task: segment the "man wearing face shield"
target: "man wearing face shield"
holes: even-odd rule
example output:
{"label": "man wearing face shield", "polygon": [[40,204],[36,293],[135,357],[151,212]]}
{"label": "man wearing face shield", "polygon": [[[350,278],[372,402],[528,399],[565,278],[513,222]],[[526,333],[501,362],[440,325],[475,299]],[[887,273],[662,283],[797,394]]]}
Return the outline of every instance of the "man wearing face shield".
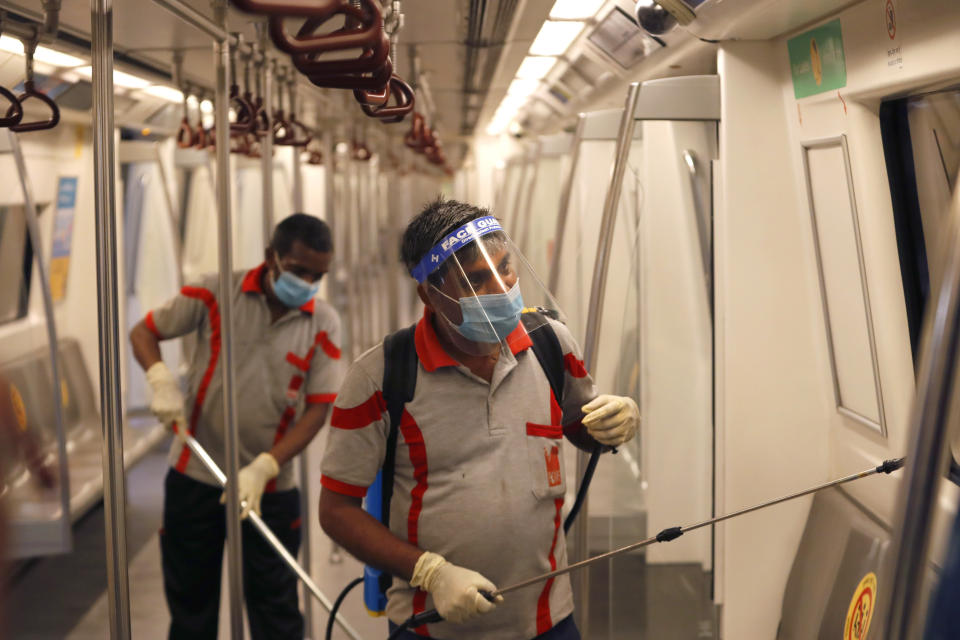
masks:
{"label": "man wearing face shield", "polygon": [[[384,340],[393,346],[398,336],[410,336],[417,361],[415,387],[396,428],[388,527],[361,509],[361,500],[388,458],[392,430],[387,398],[395,397],[384,387],[386,347],[382,343],[361,356],[348,371],[336,402],[322,468],[320,518],[324,531],[359,559],[394,576],[385,607],[392,626],[434,607],[446,620],[419,628],[402,637],[515,640],[580,638],[573,620],[573,597],[567,575],[490,601],[481,594],[564,566],[568,560],[561,519],[566,483],[561,442],[564,436],[578,447],[591,450],[597,442],[612,448],[635,436],[640,414],[633,399],[598,395],[592,379],[584,368],[579,348],[561,320],[564,315],[497,222],[486,210],[454,201],[437,200],[412,220],[405,231],[401,252],[426,309],[416,327]],[[546,335],[559,346],[559,398],[534,345]]]}
{"label": "man wearing face shield", "polygon": [[[263,263],[251,270],[233,274],[234,335],[240,468],[237,481],[244,519],[251,510],[256,511],[295,557],[300,544],[300,501],[291,463],[321,429],[340,382],[340,321],[333,307],[315,298],[321,279],[329,269],[333,251],[330,230],[322,220],[305,214],[295,214],[278,223]],[[197,284],[183,287],[179,295],[148,314],[131,332],[132,349],[152,388],[151,410],[163,423],[190,431],[222,469],[225,465],[222,374],[219,362],[222,334],[219,311],[219,279],[215,273]],[[226,525],[223,492],[214,478],[178,438],[172,440],[166,479],[161,546],[165,591],[171,615],[170,638],[217,638],[221,568]],[[242,545],[248,618],[252,638],[303,638],[304,624],[299,610],[296,578],[271,547],[244,522]],[[186,376],[187,394],[161,358],[160,342],[191,333],[198,339]]]}

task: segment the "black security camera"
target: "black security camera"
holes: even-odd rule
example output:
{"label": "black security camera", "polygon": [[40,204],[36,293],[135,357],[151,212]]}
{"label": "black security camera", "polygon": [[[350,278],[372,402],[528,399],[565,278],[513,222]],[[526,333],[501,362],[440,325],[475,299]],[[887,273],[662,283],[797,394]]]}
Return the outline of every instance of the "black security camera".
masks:
{"label": "black security camera", "polygon": [[636,18],[640,26],[651,35],[656,36],[662,35],[672,30],[676,26],[678,22],[676,18],[657,3],[649,0],[638,0],[635,7]]}

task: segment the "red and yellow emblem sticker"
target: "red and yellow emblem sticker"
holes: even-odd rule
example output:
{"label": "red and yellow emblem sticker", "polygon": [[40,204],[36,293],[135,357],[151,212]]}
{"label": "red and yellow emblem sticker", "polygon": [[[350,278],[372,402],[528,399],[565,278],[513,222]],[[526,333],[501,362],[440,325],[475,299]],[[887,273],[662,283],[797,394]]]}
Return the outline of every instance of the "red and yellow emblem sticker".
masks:
{"label": "red and yellow emblem sticker", "polygon": [[877,595],[877,579],[875,573],[871,572],[862,578],[852,598],[845,621],[843,640],[866,640],[875,607]]}
{"label": "red and yellow emblem sticker", "polygon": [[12,409],[17,422],[17,425],[21,431],[26,431],[27,427],[27,417],[26,408],[21,395],[19,391],[15,385],[10,384],[10,397]]}

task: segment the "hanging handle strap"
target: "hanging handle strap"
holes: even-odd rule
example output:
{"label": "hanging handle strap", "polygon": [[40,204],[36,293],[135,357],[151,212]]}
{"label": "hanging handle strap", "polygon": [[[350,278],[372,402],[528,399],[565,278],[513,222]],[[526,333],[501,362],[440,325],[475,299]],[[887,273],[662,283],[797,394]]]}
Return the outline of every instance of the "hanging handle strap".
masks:
{"label": "hanging handle strap", "polygon": [[[22,112],[22,104],[27,100],[31,98],[43,103],[49,108],[50,114],[47,119],[25,123],[21,121],[20,123],[10,126],[11,130],[17,132],[28,132],[46,130],[56,127],[60,120],[60,110],[56,103],[44,93],[36,89],[32,80],[28,80],[24,85],[24,91],[18,98],[19,106]],[[13,104],[7,111],[6,118],[11,117],[14,111]]]}
{"label": "hanging handle strap", "polygon": [[[28,132],[45,130],[54,128],[60,122],[60,111],[55,102],[44,93],[36,89],[34,82],[34,54],[39,41],[39,31],[35,26],[33,38],[23,43],[26,62],[26,78],[24,84],[24,91],[17,99],[21,113],[21,121],[10,126],[11,130],[17,132]],[[50,115],[47,119],[30,122],[22,123],[22,108],[25,101],[31,98],[43,103],[50,109]],[[6,114],[6,118],[12,118],[16,109],[11,105]]]}
{"label": "hanging handle strap", "polygon": [[[390,52],[389,38],[385,33],[381,33],[380,38],[374,46],[364,49],[361,55],[355,59],[321,60],[317,58],[326,52],[297,54],[292,56],[293,63],[302,73],[312,76],[335,75],[349,73],[362,73],[373,72],[382,67],[388,59]],[[309,20],[304,26],[302,32],[312,25]]]}
{"label": "hanging handle strap", "polygon": [[185,116],[181,121],[176,136],[176,140],[178,148],[186,149],[194,146],[195,142],[193,130],[187,118]]}
{"label": "hanging handle strap", "polygon": [[16,125],[21,121],[23,114],[22,106],[17,96],[5,88],[0,85],[0,95],[9,102],[9,106],[4,117],[0,118],[0,128],[5,127],[11,127]]}
{"label": "hanging handle strap", "polygon": [[391,123],[399,122],[403,120],[405,116],[413,111],[415,100],[412,88],[405,82],[397,76],[392,76],[389,85],[389,94],[395,97],[397,102],[394,106],[383,106],[379,107],[367,104],[361,104],[362,109],[366,115]]}
{"label": "hanging handle strap", "polygon": [[414,112],[410,130],[404,135],[404,144],[409,148],[419,151],[423,147],[425,121],[423,115],[418,112]]}

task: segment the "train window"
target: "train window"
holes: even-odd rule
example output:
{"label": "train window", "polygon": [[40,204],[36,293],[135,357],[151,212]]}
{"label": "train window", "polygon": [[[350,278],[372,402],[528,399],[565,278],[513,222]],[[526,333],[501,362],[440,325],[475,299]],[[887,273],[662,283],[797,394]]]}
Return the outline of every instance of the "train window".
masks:
{"label": "train window", "polygon": [[[947,222],[948,205],[960,170],[960,86],[944,90],[885,102],[880,109],[881,131],[891,195],[906,308],[915,365],[917,361],[923,316],[931,291],[936,291],[941,279],[938,240],[946,236],[943,228]],[[960,483],[960,459],[956,446],[950,476],[954,481]]]}
{"label": "train window", "polygon": [[33,253],[27,230],[25,214],[22,206],[0,206],[0,273],[13,275],[13,281],[6,282],[0,292],[0,325],[25,317],[27,313],[33,258]]}

